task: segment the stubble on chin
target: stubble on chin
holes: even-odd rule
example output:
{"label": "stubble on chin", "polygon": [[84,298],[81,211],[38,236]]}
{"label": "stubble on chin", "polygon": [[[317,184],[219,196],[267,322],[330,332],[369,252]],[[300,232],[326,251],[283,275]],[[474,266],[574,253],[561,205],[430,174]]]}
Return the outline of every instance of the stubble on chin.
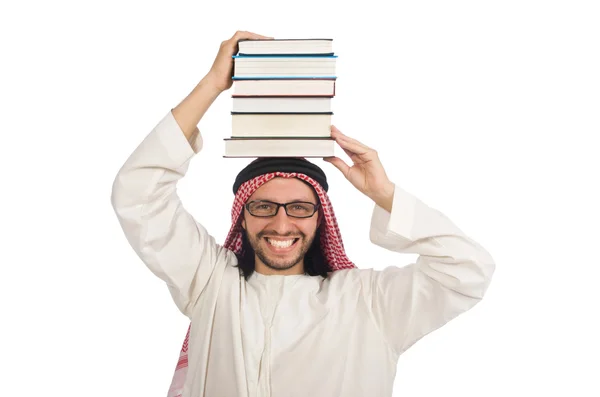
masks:
{"label": "stubble on chin", "polygon": [[266,266],[274,270],[287,270],[295,266],[300,262],[301,262],[309,249],[313,241],[307,241],[305,236],[301,236],[299,242],[301,247],[297,254],[291,259],[286,258],[284,259],[274,258],[272,253],[268,252],[266,247],[263,248],[263,244],[268,244],[263,237],[253,238],[248,239],[256,255],[262,262]]}

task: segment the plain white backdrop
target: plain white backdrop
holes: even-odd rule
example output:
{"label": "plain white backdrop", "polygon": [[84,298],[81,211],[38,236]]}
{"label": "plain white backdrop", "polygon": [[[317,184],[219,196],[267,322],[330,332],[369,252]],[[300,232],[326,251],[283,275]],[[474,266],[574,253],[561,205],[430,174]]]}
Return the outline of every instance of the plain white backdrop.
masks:
{"label": "plain white backdrop", "polygon": [[[345,133],[376,149],[391,179],[452,219],[460,228],[490,251],[498,266],[487,296],[479,305],[418,342],[400,358],[393,396],[520,396],[543,395],[598,396],[599,313],[600,167],[600,52],[599,8],[595,1],[373,1],[354,4],[342,1],[170,1],[40,2],[2,4],[0,15],[2,50],[0,89],[2,192],[1,196],[0,387],[1,396],[165,396],[189,322],[173,304],[166,286],[149,272],[127,243],[110,204],[111,186],[120,165],[165,114],[182,100],[209,69],[221,42],[240,29],[280,38],[333,37],[338,76],[333,123]],[[205,143],[178,189],[186,207],[222,243],[229,228],[234,175],[250,160],[223,159],[223,139],[229,135],[231,97],[229,91],[220,96],[199,124]],[[371,244],[367,236],[373,203],[352,187],[331,164],[319,162],[330,178],[330,195],[349,257],[361,267],[404,266],[416,258],[392,253]]]}

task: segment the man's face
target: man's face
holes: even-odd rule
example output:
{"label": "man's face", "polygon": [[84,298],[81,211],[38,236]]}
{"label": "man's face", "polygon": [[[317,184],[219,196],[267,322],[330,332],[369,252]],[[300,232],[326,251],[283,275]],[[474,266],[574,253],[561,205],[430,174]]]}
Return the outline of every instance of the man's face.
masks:
{"label": "man's face", "polygon": [[[304,257],[313,242],[318,225],[318,211],[309,218],[296,218],[287,216],[284,208],[280,207],[276,215],[272,217],[256,217],[252,215],[244,208],[242,226],[245,230],[250,244],[255,251],[256,259],[256,272],[267,274],[300,274],[304,272]],[[279,203],[286,203],[296,201],[302,201],[317,204],[319,201],[313,189],[297,178],[286,178],[276,177],[258,188],[248,200],[267,200]],[[293,244],[289,247],[285,246],[290,240]]]}

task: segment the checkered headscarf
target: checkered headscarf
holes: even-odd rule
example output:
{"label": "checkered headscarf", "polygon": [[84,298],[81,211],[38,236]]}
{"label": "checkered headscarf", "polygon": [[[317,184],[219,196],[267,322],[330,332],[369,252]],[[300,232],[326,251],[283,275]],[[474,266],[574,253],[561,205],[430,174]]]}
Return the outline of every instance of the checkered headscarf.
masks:
{"label": "checkered headscarf", "polygon": [[[260,186],[276,177],[297,178],[307,182],[313,187],[319,198],[321,204],[320,215],[324,217],[320,227],[320,245],[331,271],[357,267],[346,256],[341,236],[332,206],[326,191],[319,182],[304,173],[275,171],[266,173],[256,176],[240,185],[236,192],[231,213],[232,219],[232,226],[224,243],[224,247],[233,251],[238,254],[242,251],[242,239],[241,216],[244,206],[248,199]],[[180,397],[184,386],[187,373],[188,361],[188,344],[191,328],[190,324],[182,347],[177,365],[167,397]]]}

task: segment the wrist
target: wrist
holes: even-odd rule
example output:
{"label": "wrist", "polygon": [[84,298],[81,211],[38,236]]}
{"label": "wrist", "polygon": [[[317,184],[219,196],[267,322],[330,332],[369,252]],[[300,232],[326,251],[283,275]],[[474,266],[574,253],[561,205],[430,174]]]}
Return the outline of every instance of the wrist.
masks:
{"label": "wrist", "polygon": [[212,72],[208,72],[202,79],[197,86],[201,86],[208,90],[212,93],[215,98],[222,93],[226,88],[222,87],[217,76],[215,76]]}
{"label": "wrist", "polygon": [[395,183],[389,182],[384,188],[380,189],[377,195],[372,198],[375,203],[382,208],[391,213],[392,209],[394,195],[395,187]]}

